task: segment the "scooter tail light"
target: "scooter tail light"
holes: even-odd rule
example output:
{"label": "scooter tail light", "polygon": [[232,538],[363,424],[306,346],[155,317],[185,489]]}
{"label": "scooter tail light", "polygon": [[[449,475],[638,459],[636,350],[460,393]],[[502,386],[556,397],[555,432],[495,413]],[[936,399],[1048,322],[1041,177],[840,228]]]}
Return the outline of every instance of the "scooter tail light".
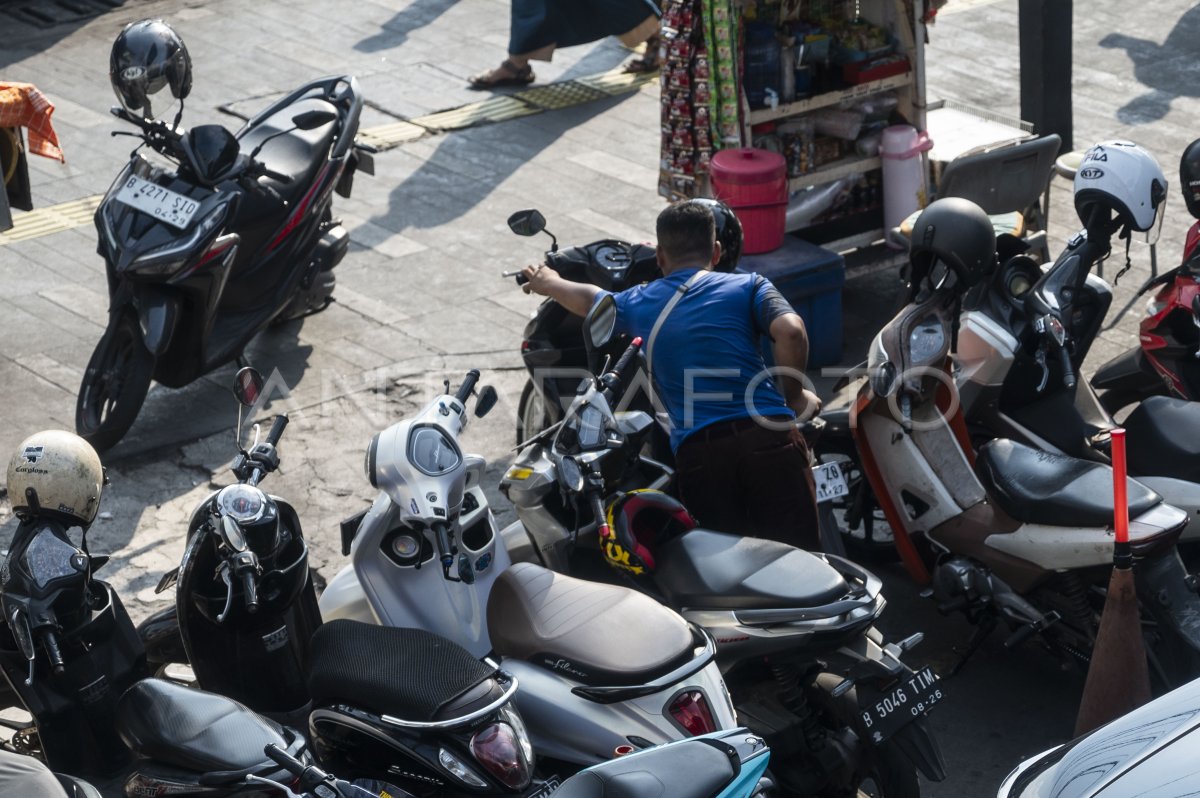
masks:
{"label": "scooter tail light", "polygon": [[668,707],[668,713],[691,737],[716,732],[718,728],[707,700],[703,693],[698,690],[684,691],[674,698]]}
{"label": "scooter tail light", "polygon": [[510,789],[521,790],[528,786],[532,778],[532,768],[530,760],[526,755],[525,748],[516,730],[506,722],[497,722],[484,727],[471,737],[470,750],[476,761],[501,783]]}

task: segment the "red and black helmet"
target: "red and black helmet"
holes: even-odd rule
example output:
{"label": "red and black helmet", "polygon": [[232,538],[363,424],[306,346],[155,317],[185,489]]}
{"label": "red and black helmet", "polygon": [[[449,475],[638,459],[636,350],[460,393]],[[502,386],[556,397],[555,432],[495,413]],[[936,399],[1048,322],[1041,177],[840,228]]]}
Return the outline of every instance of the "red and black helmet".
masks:
{"label": "red and black helmet", "polygon": [[659,546],[669,540],[695,527],[695,521],[680,502],[661,491],[646,489],[617,494],[607,507],[606,516],[608,531],[607,538],[603,533],[600,542],[606,559],[610,565],[637,575],[653,573],[656,567],[655,555]]}

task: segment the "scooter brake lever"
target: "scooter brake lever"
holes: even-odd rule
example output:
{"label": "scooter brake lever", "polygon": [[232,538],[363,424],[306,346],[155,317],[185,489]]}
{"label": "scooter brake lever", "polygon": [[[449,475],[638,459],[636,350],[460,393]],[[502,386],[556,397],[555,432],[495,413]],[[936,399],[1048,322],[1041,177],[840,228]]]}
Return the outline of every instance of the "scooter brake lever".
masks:
{"label": "scooter brake lever", "polygon": [[1042,371],[1041,379],[1036,389],[1036,393],[1040,394],[1044,392],[1048,384],[1050,376],[1050,370],[1047,363],[1046,352],[1046,348],[1044,344],[1037,350],[1035,358]]}
{"label": "scooter brake lever", "polygon": [[231,570],[227,561],[223,560],[217,568],[217,570],[226,586],[227,592],[225,604],[221,613],[217,617],[218,623],[223,623],[231,609],[233,594],[233,586]]}

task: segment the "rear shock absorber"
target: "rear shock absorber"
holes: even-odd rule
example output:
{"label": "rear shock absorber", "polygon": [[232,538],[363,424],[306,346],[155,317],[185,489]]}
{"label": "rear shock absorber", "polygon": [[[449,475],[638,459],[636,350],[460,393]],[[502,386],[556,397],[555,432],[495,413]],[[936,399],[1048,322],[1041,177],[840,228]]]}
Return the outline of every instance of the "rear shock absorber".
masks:
{"label": "rear shock absorber", "polygon": [[783,706],[800,719],[801,731],[810,750],[819,751],[825,747],[825,737],[815,710],[809,703],[808,698],[801,685],[802,675],[798,667],[790,663],[783,664],[772,661],[768,664],[779,688],[778,698]]}
{"label": "rear shock absorber", "polygon": [[1059,582],[1061,594],[1064,602],[1063,607],[1064,615],[1070,619],[1070,623],[1077,628],[1090,639],[1094,641],[1095,630],[1094,625],[1094,613],[1088,601],[1087,587],[1078,573],[1069,572],[1061,575]]}

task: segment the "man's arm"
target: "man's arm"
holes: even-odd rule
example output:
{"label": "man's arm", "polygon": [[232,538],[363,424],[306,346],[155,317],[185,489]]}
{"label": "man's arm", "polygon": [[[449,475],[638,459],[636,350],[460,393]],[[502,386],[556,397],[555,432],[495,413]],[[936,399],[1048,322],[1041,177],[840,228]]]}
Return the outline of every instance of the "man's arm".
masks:
{"label": "man's arm", "polygon": [[788,404],[803,421],[818,413],[821,403],[817,396],[806,388],[803,373],[807,365],[809,346],[805,326],[800,316],[792,312],[777,316],[770,324],[769,333],[773,341],[774,364],[782,371],[776,373],[776,380]]}
{"label": "man's arm", "polygon": [[528,266],[522,272],[528,281],[522,288],[527,293],[533,292],[551,298],[576,315],[585,316],[591,308],[602,289],[593,285],[565,280],[552,269],[544,265]]}

